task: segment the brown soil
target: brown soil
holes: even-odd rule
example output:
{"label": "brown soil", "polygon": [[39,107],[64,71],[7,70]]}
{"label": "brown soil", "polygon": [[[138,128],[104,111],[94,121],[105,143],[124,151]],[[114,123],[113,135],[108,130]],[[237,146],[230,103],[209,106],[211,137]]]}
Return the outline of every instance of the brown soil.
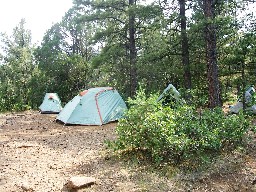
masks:
{"label": "brown soil", "polygon": [[251,143],[246,154],[237,152],[219,159],[212,168],[200,173],[177,173],[173,167],[167,167],[163,170],[159,171],[148,166],[142,165],[138,162],[121,160],[107,156],[104,140],[115,138],[115,130],[116,123],[113,123],[101,126],[65,126],[55,122],[56,115],[47,114],[43,114],[33,111],[29,111],[21,113],[16,113],[0,114],[0,192],[18,192],[25,191],[48,192],[63,192],[68,191],[65,186],[66,183],[71,176],[88,176],[96,178],[96,183],[88,188],[80,189],[77,192],[88,191],[92,192],[125,191],[129,192],[150,191],[154,192],[165,191],[256,191],[256,147],[255,141]]}

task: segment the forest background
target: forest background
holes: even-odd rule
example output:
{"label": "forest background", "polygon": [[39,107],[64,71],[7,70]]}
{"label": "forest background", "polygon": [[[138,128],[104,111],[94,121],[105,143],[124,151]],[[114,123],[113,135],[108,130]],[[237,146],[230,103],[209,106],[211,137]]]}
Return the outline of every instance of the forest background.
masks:
{"label": "forest background", "polygon": [[116,88],[126,101],[128,97],[134,97],[140,85],[145,88],[146,94],[159,93],[171,82],[181,93],[184,97],[196,106],[213,108],[222,105],[225,101],[234,102],[247,85],[255,84],[255,75],[256,71],[255,54],[256,28],[254,10],[248,11],[255,1],[249,1],[232,0],[228,1],[204,0],[158,0],[148,4],[144,1],[134,0],[73,0],[73,6],[66,13],[60,22],[53,24],[51,28],[47,30],[40,45],[36,46],[31,43],[32,33],[24,27],[26,22],[23,18],[14,29],[12,34],[1,33],[2,46],[0,72],[0,111],[5,111],[35,109],[41,104],[45,92],[57,92],[64,104],[84,89],[99,86],[111,86]]}

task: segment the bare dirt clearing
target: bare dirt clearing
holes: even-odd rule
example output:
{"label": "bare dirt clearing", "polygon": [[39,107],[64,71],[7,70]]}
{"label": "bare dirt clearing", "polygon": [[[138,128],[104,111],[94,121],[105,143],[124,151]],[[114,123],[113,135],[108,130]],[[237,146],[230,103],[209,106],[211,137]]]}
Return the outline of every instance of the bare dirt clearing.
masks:
{"label": "bare dirt clearing", "polygon": [[66,183],[71,176],[90,176],[96,178],[96,183],[88,188],[80,189],[77,191],[99,191],[103,192],[112,191],[126,191],[130,192],[147,191],[248,191],[256,191],[254,181],[256,184],[256,150],[255,143],[250,146],[251,150],[245,155],[235,155],[226,160],[222,159],[221,167],[217,166],[212,170],[206,173],[194,174],[175,174],[171,167],[160,174],[154,170],[146,166],[135,166],[126,162],[105,157],[105,147],[104,142],[107,138],[111,140],[115,138],[114,130],[117,123],[113,123],[102,126],[67,126],[54,122],[56,115],[42,114],[33,111],[29,111],[21,113],[16,113],[0,114],[0,192],[18,192],[25,191],[48,192],[63,192],[68,191],[65,186]]}
{"label": "bare dirt clearing", "polygon": [[0,141],[1,152],[0,163],[1,161],[0,191],[19,191],[23,185],[27,185],[35,191],[59,191],[63,190],[64,185],[68,178],[73,175],[80,175],[82,171],[90,175],[92,170],[96,168],[97,163],[101,162],[100,153],[104,146],[103,140],[113,137],[113,132],[115,124],[110,124],[103,126],[65,126],[54,122],[56,115],[42,114],[35,112],[28,113],[14,114],[8,114],[0,116],[1,122]]}

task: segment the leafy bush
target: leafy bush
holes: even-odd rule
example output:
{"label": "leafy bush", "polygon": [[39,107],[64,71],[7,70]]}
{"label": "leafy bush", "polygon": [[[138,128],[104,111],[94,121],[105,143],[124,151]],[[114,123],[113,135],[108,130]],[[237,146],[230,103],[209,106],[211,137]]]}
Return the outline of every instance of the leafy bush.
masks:
{"label": "leafy bush", "polygon": [[186,159],[199,156],[203,157],[210,152],[219,152],[222,150],[232,149],[241,143],[244,136],[249,127],[249,124],[245,117],[241,114],[237,115],[230,115],[226,116],[220,108],[214,109],[212,110],[208,109],[198,112],[190,106],[185,105],[181,106],[177,105],[174,109],[156,102],[157,97],[154,94],[147,98],[143,90],[138,92],[136,97],[134,100],[130,99],[128,101],[130,108],[127,112],[125,117],[119,121],[116,131],[118,136],[117,140],[110,143],[110,146],[115,150],[125,152],[129,152],[133,151],[141,152],[145,155],[149,156],[155,162],[160,163],[161,161],[172,160],[179,162]]}

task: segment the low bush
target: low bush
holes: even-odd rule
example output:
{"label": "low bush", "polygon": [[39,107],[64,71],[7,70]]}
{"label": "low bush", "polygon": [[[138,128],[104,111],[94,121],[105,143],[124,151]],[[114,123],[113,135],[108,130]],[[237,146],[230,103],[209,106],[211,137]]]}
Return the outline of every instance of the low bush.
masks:
{"label": "low bush", "polygon": [[154,162],[159,163],[163,161],[169,161],[180,162],[187,159],[200,156],[203,157],[208,154],[233,149],[242,143],[245,134],[249,128],[249,123],[243,114],[234,115],[225,115],[221,108],[211,109],[206,109],[199,112],[192,107],[187,105],[175,105],[175,108],[164,106],[156,102],[156,95],[152,95],[147,98],[143,90],[142,90],[137,93],[135,99],[129,99],[128,102],[130,106],[124,118],[119,121],[116,131],[118,136],[116,140],[109,143],[110,147],[116,151],[127,152],[137,152],[151,158]]}

